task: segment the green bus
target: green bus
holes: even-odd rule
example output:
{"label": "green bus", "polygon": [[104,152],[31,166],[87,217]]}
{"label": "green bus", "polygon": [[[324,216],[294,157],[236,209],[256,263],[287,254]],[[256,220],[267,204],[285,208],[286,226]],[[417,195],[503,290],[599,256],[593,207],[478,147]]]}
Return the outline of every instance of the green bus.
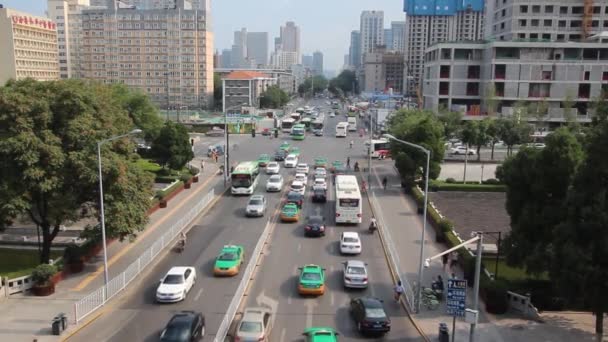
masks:
{"label": "green bus", "polygon": [[248,161],[239,163],[232,173],[231,176],[232,185],[231,186],[231,193],[234,195],[249,195],[253,194],[258,183],[259,166],[257,161]]}
{"label": "green bus", "polygon": [[305,139],[305,135],[306,127],[304,124],[297,124],[292,127],[291,135],[293,140],[303,140]]}
{"label": "green bus", "polygon": [[306,131],[310,131],[311,129],[311,127],[312,119],[308,117],[301,119],[301,124],[305,125]]}

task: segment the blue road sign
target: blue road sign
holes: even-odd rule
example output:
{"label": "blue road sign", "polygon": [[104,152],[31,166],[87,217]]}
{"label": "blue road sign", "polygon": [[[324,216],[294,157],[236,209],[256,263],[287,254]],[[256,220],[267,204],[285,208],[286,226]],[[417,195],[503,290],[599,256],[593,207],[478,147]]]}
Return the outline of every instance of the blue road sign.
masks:
{"label": "blue road sign", "polygon": [[447,299],[446,304],[447,308],[447,312],[449,315],[456,316],[465,317],[466,301],[467,280],[458,279],[447,279]]}

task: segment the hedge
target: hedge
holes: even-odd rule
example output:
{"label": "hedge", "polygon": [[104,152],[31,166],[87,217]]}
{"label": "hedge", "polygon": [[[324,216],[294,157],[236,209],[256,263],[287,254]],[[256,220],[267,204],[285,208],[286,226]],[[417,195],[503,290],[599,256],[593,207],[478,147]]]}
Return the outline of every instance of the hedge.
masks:
{"label": "hedge", "polygon": [[506,186],[501,184],[483,184],[475,183],[471,184],[469,183],[463,184],[462,182],[458,183],[452,183],[437,181],[432,181],[429,185],[429,191],[451,191],[474,192],[506,192]]}

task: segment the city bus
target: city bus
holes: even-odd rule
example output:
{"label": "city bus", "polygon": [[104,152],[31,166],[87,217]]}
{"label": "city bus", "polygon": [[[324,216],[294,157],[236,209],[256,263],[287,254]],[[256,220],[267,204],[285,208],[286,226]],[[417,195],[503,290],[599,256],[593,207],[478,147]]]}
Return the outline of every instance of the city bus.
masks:
{"label": "city bus", "polygon": [[295,112],[297,113],[293,113],[289,116],[296,122],[299,122],[301,120],[302,114]]}
{"label": "city bus", "polygon": [[341,122],[337,124],[336,129],[336,137],[345,137],[347,136],[348,128],[348,122]]}
{"label": "city bus", "polygon": [[358,224],[362,222],[362,200],[356,176],[352,175],[337,175],[335,178],[335,186],[336,193],[335,210],[336,224],[343,223]]}
{"label": "city bus", "polygon": [[311,127],[312,119],[308,117],[301,119],[301,124],[305,125],[306,131],[310,131],[311,129]]}
{"label": "city bus", "polygon": [[286,118],[281,121],[281,128],[282,132],[286,133],[290,133],[295,123],[295,120],[291,118]]}
{"label": "city bus", "polygon": [[385,153],[390,150],[390,143],[388,140],[384,139],[379,139],[377,140],[372,140],[371,143],[371,148],[369,142],[365,142],[366,146],[370,147],[369,149],[369,153],[371,153],[371,157],[374,158],[379,158],[380,156],[380,152],[378,151],[385,151],[381,153],[387,154]]}
{"label": "city bus", "polygon": [[302,115],[303,113],[304,115],[305,109],[300,107],[298,108],[297,108],[295,112]]}
{"label": "city bus", "polygon": [[231,193],[234,195],[251,195],[255,190],[257,186],[258,182],[259,169],[258,162],[254,161],[248,161],[239,163],[234,170],[231,175]]}
{"label": "city bus", "polygon": [[306,128],[304,124],[297,124],[292,127],[291,135],[293,140],[304,140],[305,138],[305,132]]}
{"label": "city bus", "polygon": [[322,118],[318,118],[311,123],[311,128],[313,132],[319,131],[323,131],[324,126],[324,122]]}
{"label": "city bus", "polygon": [[347,121],[348,123],[348,130],[351,131],[357,131],[357,121],[356,117],[348,117]]}

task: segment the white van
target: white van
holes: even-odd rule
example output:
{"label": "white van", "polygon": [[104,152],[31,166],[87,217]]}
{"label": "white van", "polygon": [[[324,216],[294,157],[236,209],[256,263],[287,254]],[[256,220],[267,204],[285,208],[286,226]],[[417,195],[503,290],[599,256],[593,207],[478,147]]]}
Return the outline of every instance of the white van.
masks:
{"label": "white van", "polygon": [[357,131],[357,121],[356,117],[348,117],[348,131]]}

